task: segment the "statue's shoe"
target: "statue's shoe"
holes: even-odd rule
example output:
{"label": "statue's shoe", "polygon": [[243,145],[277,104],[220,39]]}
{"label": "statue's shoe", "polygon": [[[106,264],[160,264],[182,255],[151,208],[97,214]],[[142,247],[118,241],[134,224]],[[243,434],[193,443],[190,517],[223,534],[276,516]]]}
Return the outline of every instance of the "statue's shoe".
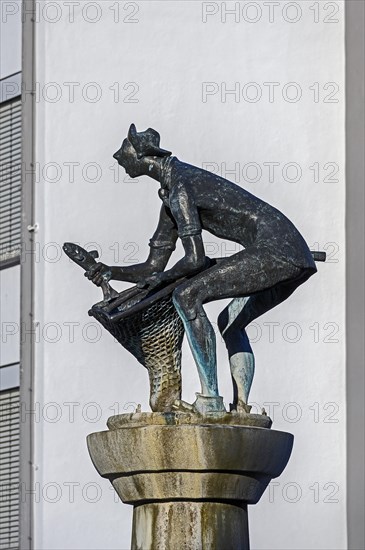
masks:
{"label": "statue's shoe", "polygon": [[172,406],[172,410],[176,412],[195,413],[196,411],[193,405],[190,404],[185,401],[181,400],[175,400]]}
{"label": "statue's shoe", "polygon": [[223,397],[219,396],[210,397],[196,392],[197,399],[192,405],[182,400],[176,400],[172,407],[174,411],[196,413],[202,415],[218,413],[223,413],[227,412],[224,406]]}
{"label": "statue's shoe", "polygon": [[240,414],[249,414],[252,408],[253,407],[245,403],[241,400],[238,400],[237,404],[230,404],[230,412],[236,412]]}

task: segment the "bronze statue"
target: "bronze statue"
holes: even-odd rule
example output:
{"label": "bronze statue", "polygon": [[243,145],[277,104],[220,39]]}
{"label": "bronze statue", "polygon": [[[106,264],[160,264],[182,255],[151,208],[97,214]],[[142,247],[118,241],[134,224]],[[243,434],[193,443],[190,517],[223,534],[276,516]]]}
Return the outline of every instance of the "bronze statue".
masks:
{"label": "bronze statue", "polygon": [[[220,412],[226,411],[218,391],[215,332],[203,309],[203,304],[223,298],[232,298],[231,303],[219,314],[218,325],[227,347],[234,390],[232,410],[245,413],[249,411],[247,403],[254,372],[254,357],[245,329],[250,322],[288,298],[297,288],[316,272],[315,259],[324,261],[324,254],[311,252],[302,236],[289,219],[276,209],[230,181],[197,167],[182,162],[160,147],[160,135],[151,128],[139,133],[132,123],[126,138],[114,157],[132,178],[147,175],[160,183],[159,195],[162,201],[158,226],[150,242],[150,254],[144,263],[124,267],[110,266],[97,262],[87,268],[85,275],[96,285],[103,286],[111,279],[133,282],[138,285],[128,295],[128,299],[139,297],[159,297],[166,286],[172,293],[172,301],[185,329],[201,382],[201,390],[194,404],[190,405],[178,399],[179,389],[173,394],[174,410],[193,410],[199,413]],[[241,244],[245,249],[226,258],[213,261],[206,257],[201,234],[203,229],[221,238]],[[123,317],[122,301],[109,296],[109,305],[105,300],[92,313],[113,333],[113,322]],[[171,269],[164,270],[179,237],[186,253]],[[126,345],[124,337],[119,340]],[[171,409],[171,398],[168,402]]]}

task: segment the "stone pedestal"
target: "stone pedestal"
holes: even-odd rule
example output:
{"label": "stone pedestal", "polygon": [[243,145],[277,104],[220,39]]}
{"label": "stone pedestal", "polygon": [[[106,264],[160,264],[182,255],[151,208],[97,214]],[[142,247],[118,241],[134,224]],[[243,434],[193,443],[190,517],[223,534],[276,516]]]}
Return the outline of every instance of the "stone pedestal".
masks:
{"label": "stone pedestal", "polygon": [[108,422],[109,431],[95,433],[88,436],[88,446],[91,458],[100,475],[109,479],[122,501],[134,505],[132,550],[199,550],[249,550],[247,506],[258,502],[271,479],[279,476],[287,464],[292,448],[293,435],[269,429],[271,422],[267,416],[260,415],[224,413],[205,417],[186,413],[138,413],[113,417]]}

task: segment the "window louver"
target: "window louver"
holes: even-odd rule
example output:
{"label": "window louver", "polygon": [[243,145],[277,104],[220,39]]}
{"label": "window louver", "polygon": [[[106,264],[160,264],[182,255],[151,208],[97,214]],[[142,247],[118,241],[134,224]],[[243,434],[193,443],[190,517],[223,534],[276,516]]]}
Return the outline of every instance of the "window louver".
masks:
{"label": "window louver", "polygon": [[16,98],[18,99],[0,104],[0,261],[9,260],[20,256],[21,234],[21,98]]}
{"label": "window louver", "polygon": [[12,389],[14,390],[0,392],[0,549],[19,549],[19,429],[20,422],[19,409],[19,389]]}

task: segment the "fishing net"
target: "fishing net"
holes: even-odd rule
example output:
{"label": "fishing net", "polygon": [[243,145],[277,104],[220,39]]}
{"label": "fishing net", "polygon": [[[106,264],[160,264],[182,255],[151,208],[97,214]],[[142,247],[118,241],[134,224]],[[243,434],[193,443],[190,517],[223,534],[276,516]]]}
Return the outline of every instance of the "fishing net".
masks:
{"label": "fishing net", "polygon": [[139,361],[148,371],[150,383],[150,404],[152,411],[169,411],[174,401],[181,398],[181,350],[184,333],[184,327],[172,301],[172,292],[176,285],[174,284],[152,294],[145,290],[139,290],[135,287],[122,292],[116,299],[94,305],[89,313],[98,320],[113,337]]}

